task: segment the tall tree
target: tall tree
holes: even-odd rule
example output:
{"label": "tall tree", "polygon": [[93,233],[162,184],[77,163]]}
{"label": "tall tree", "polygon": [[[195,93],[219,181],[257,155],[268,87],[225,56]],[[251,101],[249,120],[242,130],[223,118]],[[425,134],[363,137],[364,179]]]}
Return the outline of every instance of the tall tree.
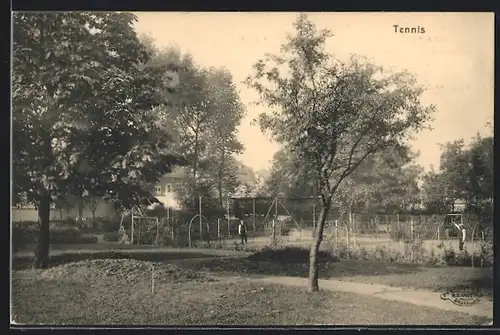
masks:
{"label": "tall tree", "polygon": [[214,165],[215,169],[213,177],[215,178],[219,205],[222,209],[225,197],[234,192],[239,185],[237,176],[238,170],[238,165],[234,157],[235,154],[240,154],[243,150],[243,146],[237,137],[237,128],[240,124],[245,112],[243,104],[241,102],[230,72],[225,69],[210,68],[208,72],[209,98],[214,105],[217,111],[210,120],[211,126],[208,130],[207,136],[209,163]]}
{"label": "tall tree", "polygon": [[467,210],[478,213],[491,211],[493,199],[493,137],[482,137],[478,134],[472,141],[470,145],[466,146],[465,141],[461,139],[447,143],[442,148],[439,172],[431,171],[427,174],[424,180],[424,197],[428,211],[436,211],[447,212],[452,210],[454,201],[458,199],[462,200],[466,202]]}
{"label": "tall tree", "polygon": [[244,148],[237,138],[237,129],[245,112],[232,78],[231,73],[224,68],[211,68],[205,69],[197,66],[190,54],[183,54],[176,48],[167,48],[160,50],[155,47],[151,37],[143,36],[144,42],[155,56],[150,60],[153,67],[173,63],[180,69],[178,81],[179,89],[173,94],[166,93],[173,104],[164,110],[165,119],[170,121],[171,128],[169,132],[176,134],[180,152],[184,152],[188,159],[189,179],[185,180],[183,184],[177,186],[180,199],[186,206],[192,207],[200,195],[199,188],[205,189],[214,187],[209,193],[214,195],[218,200],[218,204],[222,207],[223,199],[237,187],[236,169],[234,155],[240,153]]}
{"label": "tall tree", "polygon": [[243,152],[243,146],[237,137],[238,133],[238,128],[245,113],[244,105],[241,102],[230,72],[223,68],[219,69],[211,68],[209,74],[212,100],[217,107],[218,112],[212,120],[213,124],[210,135],[211,150],[214,154],[217,173],[215,177],[217,181],[217,191],[219,202],[219,206],[223,207],[224,198],[235,192],[240,183],[237,175],[239,171],[237,162],[233,155]]}
{"label": "tall tree", "polygon": [[423,169],[419,166],[412,163],[415,157],[407,146],[400,146],[398,147],[390,147],[375,153],[371,156],[367,157],[358,167],[342,184],[339,188],[339,195],[343,194],[345,199],[341,206],[346,208],[348,212],[359,211],[382,212],[390,212],[411,211],[417,208],[420,202],[419,198],[420,190],[418,186],[418,181]]}
{"label": "tall tree", "polygon": [[262,130],[268,132],[293,153],[297,166],[303,166],[313,174],[321,205],[321,210],[314,241],[310,253],[310,263],[309,284],[312,291],[318,290],[318,271],[316,256],[323,238],[323,231],[327,215],[332,205],[332,199],[342,181],[346,178],[370,155],[385,148],[399,145],[414,131],[423,129],[435,108],[420,105],[420,96],[423,89],[417,85],[415,77],[406,72],[386,75],[380,67],[352,58],[346,63],[331,59],[324,50],[325,40],[332,34],[325,30],[318,32],[305,14],[300,14],[294,24],[296,31],[282,47],[280,55],[269,55],[255,64],[253,74],[246,82],[260,93],[261,101],[273,109],[271,114],[263,114],[258,117]]}
{"label": "tall tree", "polygon": [[156,115],[151,108],[163,103],[163,70],[146,66],[149,55],[139,41],[133,28],[135,16],[128,13],[99,13],[77,12],[31,13],[17,12],[14,17],[12,88],[13,124],[13,165],[16,193],[25,193],[37,205],[40,227],[40,236],[35,254],[34,267],[41,268],[48,266],[49,244],[49,217],[51,201],[67,194],[80,195],[87,191],[96,196],[108,195],[114,199],[119,199],[126,195],[129,199],[143,191],[141,186],[146,181],[152,181],[181,160],[169,150],[170,135],[158,129]]}
{"label": "tall tree", "polygon": [[441,148],[442,150],[440,160],[440,177],[444,182],[443,186],[445,187],[444,194],[452,204],[456,200],[466,198],[466,192],[465,190],[469,181],[465,172],[468,170],[469,158],[466,152],[464,139],[460,139],[452,142],[447,143]]}
{"label": "tall tree", "polygon": [[493,153],[494,149],[493,140],[493,136],[482,137],[478,134],[473,140],[468,151],[469,161],[470,162],[469,166],[468,177],[470,181],[468,184],[467,195],[468,205],[470,210],[477,213],[492,213],[494,186],[493,178],[494,172],[494,157]]}
{"label": "tall tree", "polygon": [[423,204],[427,212],[432,213],[437,213],[441,214],[448,213],[452,210],[452,204],[446,196],[446,187],[444,184],[443,178],[440,177],[442,176],[431,167],[431,170],[424,175],[423,180],[422,188]]}
{"label": "tall tree", "polygon": [[172,48],[156,51],[156,57],[150,62],[155,66],[162,66],[173,62],[179,68],[178,75],[178,86],[176,92],[170,96],[171,105],[163,110],[165,117],[171,124],[171,132],[175,134],[179,150],[184,154],[188,162],[189,178],[183,187],[188,187],[188,190],[178,192],[186,195],[187,199],[183,199],[186,203],[190,203],[190,207],[196,207],[199,188],[206,188],[202,180],[207,164],[205,154],[207,147],[207,137],[213,117],[218,113],[210,96],[208,72],[195,64],[190,54],[182,54],[178,49]]}
{"label": "tall tree", "polygon": [[272,196],[277,196],[279,193],[287,197],[307,197],[314,196],[316,191],[314,177],[308,170],[296,165],[294,159],[293,153],[283,148],[277,151],[273,158],[271,170],[266,182],[266,192]]}
{"label": "tall tree", "polygon": [[[352,213],[360,211],[381,212],[387,212],[410,211],[417,208],[420,203],[418,181],[423,169],[413,163],[416,156],[412,154],[408,146],[400,146],[397,150],[393,146],[375,153],[360,164],[356,170],[340,185],[334,200],[335,207],[345,213]],[[270,177],[267,181],[268,190],[275,195],[280,191],[287,197],[315,197],[314,175],[308,174],[309,171],[293,165],[293,156],[282,149],[275,154]]]}

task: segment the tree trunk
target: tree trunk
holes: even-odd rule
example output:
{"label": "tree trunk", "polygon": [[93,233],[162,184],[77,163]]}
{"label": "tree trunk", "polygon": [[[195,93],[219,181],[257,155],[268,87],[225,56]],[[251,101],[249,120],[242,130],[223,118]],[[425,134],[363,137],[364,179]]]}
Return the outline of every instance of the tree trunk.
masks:
{"label": "tree trunk", "polygon": [[192,175],[193,180],[193,184],[192,188],[193,192],[192,197],[193,195],[193,203],[195,209],[197,206],[197,193],[196,195],[197,189],[197,180],[196,180],[198,169],[198,164],[199,158],[198,156],[199,152],[198,147],[199,143],[199,130],[198,127],[195,136],[194,161],[193,159],[193,171]]}
{"label": "tree trunk", "polygon": [[92,211],[92,228],[95,229],[96,227],[96,217],[95,212],[96,214],[96,209]]}
{"label": "tree trunk", "polygon": [[83,210],[84,206],[83,202],[83,198],[80,196],[79,202],[78,205],[78,222],[81,224],[83,221]]}
{"label": "tree trunk", "polygon": [[39,233],[39,237],[35,251],[35,255],[34,260],[33,267],[37,269],[43,269],[48,267],[49,256],[50,240],[50,197],[48,194],[44,194],[39,198],[38,209],[39,225],[40,229]]}
{"label": "tree trunk", "polygon": [[224,207],[223,200],[222,188],[223,182],[223,172],[225,161],[225,152],[224,148],[222,149],[221,162],[219,166],[218,187],[219,198],[219,202],[220,208],[223,208]]}
{"label": "tree trunk", "polygon": [[318,281],[318,275],[317,256],[319,249],[321,243],[323,239],[323,232],[325,224],[331,201],[322,201],[321,206],[321,210],[318,222],[316,227],[315,234],[315,239],[313,244],[310,249],[309,280],[309,288],[311,292],[317,291],[319,290]]}

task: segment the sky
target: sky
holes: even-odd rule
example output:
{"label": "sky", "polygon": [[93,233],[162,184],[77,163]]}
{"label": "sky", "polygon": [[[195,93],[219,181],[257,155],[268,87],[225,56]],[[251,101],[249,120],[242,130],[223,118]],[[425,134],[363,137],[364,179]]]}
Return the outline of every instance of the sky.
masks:
{"label": "sky", "polygon": [[[419,83],[429,88],[422,96],[422,103],[435,105],[436,109],[431,131],[423,131],[410,143],[413,150],[421,153],[416,162],[428,170],[430,166],[439,167],[440,145],[463,137],[467,143],[478,132],[484,135],[492,133],[492,128],[486,127],[487,122],[493,123],[494,105],[494,13],[325,13],[308,13],[309,19],[320,29],[330,29],[334,35],[327,42],[326,51],[343,60],[354,54],[367,57],[369,61],[393,71],[407,70],[417,75]],[[231,73],[247,112],[239,128],[238,137],[245,147],[244,153],[238,158],[246,165],[257,171],[270,168],[273,155],[280,147],[251,122],[260,114],[269,110],[264,107],[254,106],[258,96],[255,91],[246,87],[242,82],[251,72],[253,64],[267,53],[277,53],[288,33],[293,33],[293,23],[298,13],[232,12],[188,12],[137,12],[138,21],[135,26],[137,33],[151,35],[159,48],[173,46],[193,55],[195,62],[202,67],[226,67]],[[425,34],[407,34],[395,32],[395,26],[425,28]]]}

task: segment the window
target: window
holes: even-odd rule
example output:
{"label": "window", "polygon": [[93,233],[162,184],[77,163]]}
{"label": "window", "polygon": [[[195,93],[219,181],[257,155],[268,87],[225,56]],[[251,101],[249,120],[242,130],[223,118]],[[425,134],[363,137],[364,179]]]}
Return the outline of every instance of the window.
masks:
{"label": "window", "polygon": [[171,188],[171,184],[167,184],[167,193],[171,193],[172,192]]}
{"label": "window", "polygon": [[164,186],[159,185],[157,186],[156,186],[155,190],[156,196],[164,196],[165,194],[165,190]]}

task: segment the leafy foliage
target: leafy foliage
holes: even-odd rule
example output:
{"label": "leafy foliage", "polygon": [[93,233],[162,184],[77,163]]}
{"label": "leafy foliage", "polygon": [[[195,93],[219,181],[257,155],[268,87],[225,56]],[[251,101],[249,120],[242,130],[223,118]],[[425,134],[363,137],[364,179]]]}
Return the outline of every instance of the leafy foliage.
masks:
{"label": "leafy foliage", "polygon": [[[343,179],[369,155],[385,147],[396,146],[413,130],[420,130],[429,119],[433,107],[423,107],[418,100],[423,88],[416,86],[416,79],[410,73],[398,73],[383,77],[382,68],[351,58],[347,63],[335,62],[328,64],[329,56],[323,52],[323,45],[329,34],[326,30],[316,34],[314,26],[302,14],[295,24],[297,31],[296,36],[290,37],[287,44],[283,45],[284,56],[267,55],[266,61],[256,62],[254,77],[248,80],[249,85],[257,89],[265,103],[274,109],[271,115],[265,114],[260,115],[259,120],[262,129],[271,133],[277,141],[285,144],[294,155],[296,162],[314,174],[315,179],[319,181],[319,191],[325,195],[333,193]],[[281,69],[286,63],[288,75]],[[269,87],[262,84],[262,80],[270,82]]]}
{"label": "leafy foliage", "polygon": [[482,137],[478,134],[467,147],[463,139],[451,142],[446,144],[442,147],[442,151],[439,172],[431,171],[424,177],[424,199],[427,209],[442,212],[450,212],[453,208],[453,204],[455,200],[462,200],[466,202],[466,210],[478,214],[492,214],[493,194],[493,137]]}
{"label": "leafy foliage", "polygon": [[159,172],[168,171],[175,157],[168,152],[169,134],[156,131],[155,115],[150,108],[163,102],[160,94],[162,72],[150,67],[140,67],[149,58],[132,29],[134,15],[123,13],[48,13],[44,14],[18,13],[15,17],[13,82],[14,130],[17,136],[14,144],[16,180],[17,186],[34,198],[41,187],[29,187],[33,183],[59,194],[69,190],[81,195],[86,190],[96,195],[102,195],[119,182],[137,186],[140,180],[153,181]]}
{"label": "leafy foliage", "polygon": [[271,107],[271,114],[261,114],[258,120],[262,130],[269,133],[291,153],[295,164],[311,174],[316,192],[321,198],[321,212],[314,245],[311,249],[311,290],[318,290],[315,257],[323,237],[323,229],[333,197],[340,185],[369,155],[388,147],[399,147],[412,133],[425,128],[435,107],[422,105],[419,98],[424,89],[417,84],[415,76],[407,72],[385,74],[383,69],[353,56],[345,63],[333,58],[324,51],[325,41],[332,34],[326,30],[317,31],[305,14],[300,14],[294,24],[295,34],[288,37],[279,55],[266,55],[265,59],[256,62],[253,73],[246,81],[249,86],[255,88],[260,95],[260,103]]}
{"label": "leafy foliage", "polygon": [[364,211],[375,212],[394,212],[411,211],[415,209],[419,202],[419,197],[420,191],[418,185],[418,180],[422,171],[421,167],[412,163],[414,158],[407,146],[401,146],[397,148],[391,147],[375,153],[364,161],[359,166],[343,183],[340,187],[335,200],[339,207],[344,208],[351,212],[360,212]]}
{"label": "leafy foliage", "polygon": [[[414,157],[407,146],[400,146],[398,149],[391,147],[367,157],[350,176],[346,178],[337,190],[333,203],[337,209],[347,212],[395,212],[415,209],[419,203],[419,193],[418,180],[422,172],[421,167],[413,163]],[[286,197],[311,197],[315,195],[315,182],[313,176],[308,171],[294,165],[291,154],[282,149],[275,154],[271,173],[267,181],[267,190],[272,194],[282,193]]]}
{"label": "leafy foliage", "polygon": [[38,205],[44,244],[42,254],[48,254],[48,207],[51,201],[67,194],[98,197],[106,195],[113,200],[120,200],[124,206],[130,207],[145,197],[151,197],[147,186],[160,175],[170,171],[173,165],[182,163],[182,159],[169,150],[170,135],[158,127],[158,116],[152,108],[164,103],[166,68],[147,66],[149,54],[137,37],[133,27],[135,16],[129,13],[51,12],[40,13],[18,12],[14,15],[12,87],[13,123],[13,162],[15,194],[23,193]]}
{"label": "leafy foliage", "polygon": [[161,66],[165,64],[174,64],[179,68],[178,89],[174,94],[167,93],[172,104],[161,111],[163,117],[171,121],[171,132],[175,134],[177,150],[185,155],[188,164],[186,168],[188,178],[177,186],[177,194],[180,201],[186,207],[194,207],[199,196],[209,199],[218,199],[217,207],[222,207],[222,199],[234,192],[239,183],[234,155],[241,152],[243,148],[242,144],[237,140],[237,128],[245,112],[232,78],[230,72],[223,68],[211,68],[207,69],[197,66],[190,54],[183,54],[175,48],[157,49],[146,35],[144,39],[154,55],[151,61],[152,66]]}

